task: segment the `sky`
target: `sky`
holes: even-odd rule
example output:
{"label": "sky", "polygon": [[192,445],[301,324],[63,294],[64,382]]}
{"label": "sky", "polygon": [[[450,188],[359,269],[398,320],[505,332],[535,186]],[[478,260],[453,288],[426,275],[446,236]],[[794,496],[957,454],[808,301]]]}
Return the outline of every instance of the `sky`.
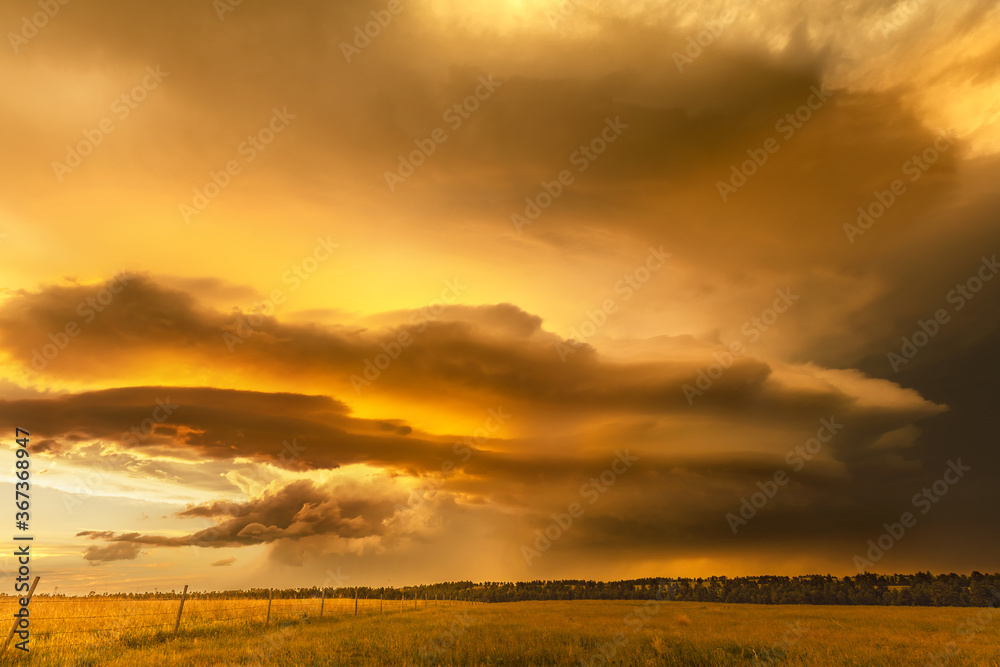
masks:
{"label": "sky", "polygon": [[405,585],[442,581],[883,572],[1000,570],[994,416],[1000,335],[1000,195],[1000,12],[995,2],[744,0],[686,2],[377,0],[370,2],[187,0],[158,4],[4,0],[1,74],[10,92],[0,102],[0,414],[10,475],[0,483],[13,496],[15,427],[31,432],[33,565],[46,587],[66,592],[302,586]]}

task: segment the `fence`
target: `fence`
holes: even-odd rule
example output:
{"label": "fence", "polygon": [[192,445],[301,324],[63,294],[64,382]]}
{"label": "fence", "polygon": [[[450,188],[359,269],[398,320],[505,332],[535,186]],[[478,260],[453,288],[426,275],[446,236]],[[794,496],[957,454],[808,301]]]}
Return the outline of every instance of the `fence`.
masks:
{"label": "fence", "polygon": [[[133,645],[152,640],[163,640],[186,634],[203,634],[232,628],[265,627],[295,621],[401,614],[435,606],[467,606],[480,603],[450,598],[431,598],[414,596],[392,597],[332,597],[324,591],[314,596],[293,598],[275,597],[273,588],[266,598],[212,596],[190,592],[186,585],[179,599],[132,599],[110,596],[64,597],[36,593],[30,600],[30,647],[32,651],[88,647],[104,647],[116,643]],[[20,606],[15,596],[0,596],[0,617],[11,618]],[[13,653],[5,643],[1,650]]]}

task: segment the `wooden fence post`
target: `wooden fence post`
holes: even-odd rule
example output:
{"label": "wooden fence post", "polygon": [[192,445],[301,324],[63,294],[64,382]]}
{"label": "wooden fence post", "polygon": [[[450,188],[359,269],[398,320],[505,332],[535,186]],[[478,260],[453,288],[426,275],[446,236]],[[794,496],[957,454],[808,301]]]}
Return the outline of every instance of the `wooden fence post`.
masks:
{"label": "wooden fence post", "polygon": [[354,613],[355,616],[359,615],[358,614],[358,600],[359,590],[356,586],[355,608]]}
{"label": "wooden fence post", "polygon": [[322,592],[321,603],[321,605],[319,617],[322,618],[325,604],[325,588]]}
{"label": "wooden fence post", "polygon": [[380,592],[380,614],[384,613],[383,612],[383,608],[384,592]]}
{"label": "wooden fence post", "polygon": [[417,607],[418,597],[416,594],[414,597],[414,608],[416,611]]}
{"label": "wooden fence post", "polygon": [[268,626],[271,613],[271,609],[273,594],[273,589],[269,589],[269,593],[267,613],[265,624],[265,626]]}
{"label": "wooden fence post", "polygon": [[185,585],[183,591],[181,600],[177,614],[173,636],[176,638],[178,634],[179,630],[179,626],[183,609],[184,603],[186,599],[186,595],[188,590],[188,585]]}
{"label": "wooden fence post", "polygon": [[[2,648],[0,648],[0,653],[5,652],[9,644],[9,643],[17,629],[20,618],[15,616],[13,624],[7,636]],[[36,575],[26,597],[29,605],[31,598],[36,587],[41,577]]]}

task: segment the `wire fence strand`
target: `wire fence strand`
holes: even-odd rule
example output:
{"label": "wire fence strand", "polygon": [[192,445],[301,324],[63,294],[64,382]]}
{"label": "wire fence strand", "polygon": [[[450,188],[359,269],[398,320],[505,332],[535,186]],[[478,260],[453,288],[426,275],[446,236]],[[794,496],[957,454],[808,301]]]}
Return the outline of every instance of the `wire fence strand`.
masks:
{"label": "wire fence strand", "polygon": [[[279,599],[253,598],[185,598],[185,605],[181,608],[181,598],[141,600],[126,598],[85,597],[79,598],[49,598],[35,595],[29,604],[41,606],[44,614],[50,603],[74,603],[80,607],[79,613],[68,615],[31,616],[32,623],[38,621],[40,627],[32,632],[31,639],[39,642],[37,648],[42,650],[89,647],[103,647],[133,639],[143,640],[171,635],[170,629],[193,631],[206,627],[219,628],[220,624],[229,623],[234,627],[243,627],[238,621],[265,625],[265,620],[285,622],[290,618],[352,617],[356,614],[368,616],[418,609],[437,604],[464,604],[460,601],[362,598],[356,599],[347,597]],[[119,617],[125,622],[116,626],[77,627],[92,622]],[[174,618],[180,612],[179,627],[176,620],[159,623],[131,624],[128,619]],[[7,603],[17,605],[16,598],[0,597],[0,614]],[[112,604],[119,604],[122,612],[115,614],[106,613]],[[143,605],[158,605],[160,611],[140,611]],[[105,613],[90,614],[85,612],[88,605],[95,610]],[[82,641],[58,641],[60,637],[78,638]],[[50,630],[45,626],[59,624]],[[213,606],[201,607],[206,602]]]}

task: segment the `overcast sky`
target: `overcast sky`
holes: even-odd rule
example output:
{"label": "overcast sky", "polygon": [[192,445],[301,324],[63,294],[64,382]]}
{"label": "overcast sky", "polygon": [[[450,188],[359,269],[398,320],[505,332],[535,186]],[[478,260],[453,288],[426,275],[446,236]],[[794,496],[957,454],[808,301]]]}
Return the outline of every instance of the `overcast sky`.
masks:
{"label": "overcast sky", "polygon": [[[9,90],[0,103],[4,160],[0,166],[0,409],[11,466],[15,425],[32,432],[33,526],[42,579],[67,591],[332,585],[397,585],[459,579],[613,578],[659,576],[998,570],[996,422],[999,280],[1000,18],[996,2],[787,1],[611,2],[398,0],[367,2],[185,0],[157,5],[96,0],[48,8],[20,0],[0,5],[6,43],[0,70]],[[910,512],[902,535],[875,542]]]}

